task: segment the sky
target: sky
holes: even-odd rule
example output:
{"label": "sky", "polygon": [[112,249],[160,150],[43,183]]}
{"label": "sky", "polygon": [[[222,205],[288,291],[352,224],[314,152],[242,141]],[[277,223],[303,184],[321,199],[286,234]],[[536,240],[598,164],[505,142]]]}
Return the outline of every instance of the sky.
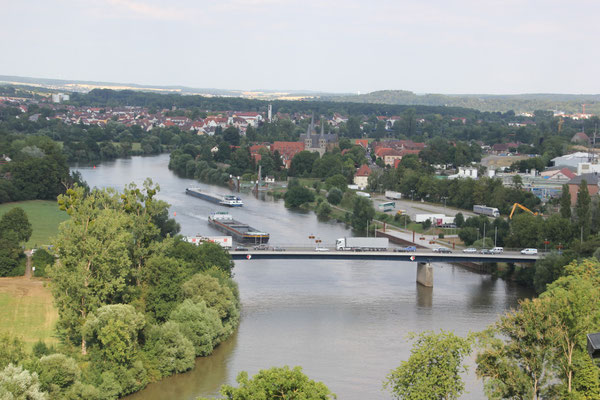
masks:
{"label": "sky", "polygon": [[45,78],[241,90],[306,90],[347,93],[364,93],[377,90],[400,89],[423,93],[465,94],[470,93],[508,94],[523,93],[600,93],[598,37],[597,27],[600,14],[600,1],[592,0],[188,0],[0,0],[0,74]]}

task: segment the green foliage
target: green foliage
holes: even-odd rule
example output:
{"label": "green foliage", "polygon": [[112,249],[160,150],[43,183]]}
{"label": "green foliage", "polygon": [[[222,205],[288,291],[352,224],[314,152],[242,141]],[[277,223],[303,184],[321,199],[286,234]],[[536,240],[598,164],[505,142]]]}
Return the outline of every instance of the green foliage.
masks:
{"label": "green foliage", "polygon": [[197,302],[187,299],[176,307],[171,313],[169,320],[178,324],[180,332],[193,343],[196,356],[205,356],[210,354],[218,341],[217,339],[221,336],[223,328],[219,314],[214,308],[208,308],[204,301]]}
{"label": "green foliage", "polygon": [[0,276],[13,276],[15,271],[18,269],[19,260],[22,256],[22,249],[19,245],[17,233],[11,230],[10,230],[0,232]]}
{"label": "green foliage", "polygon": [[43,277],[47,276],[47,272],[48,268],[52,266],[55,260],[54,256],[44,249],[37,249],[35,253],[33,254],[32,259],[32,264],[35,269],[34,276],[39,277]]}
{"label": "green foliage", "polygon": [[311,175],[314,162],[319,158],[319,154],[315,152],[310,152],[305,150],[297,153],[292,159],[289,172],[289,176],[298,177],[307,177]]}
{"label": "green foliage", "polygon": [[326,179],[325,184],[326,189],[329,191],[333,188],[337,188],[342,191],[342,192],[346,190],[348,182],[345,176],[340,174],[336,174]]}
{"label": "green foliage", "polygon": [[183,284],[182,292],[185,299],[190,299],[195,303],[199,303],[203,302],[210,308],[215,310],[222,323],[223,329],[218,336],[218,343],[230,335],[238,324],[240,316],[240,310],[239,296],[237,290],[237,286],[231,279],[224,276],[219,277],[214,275],[219,272],[213,270],[206,274],[200,273],[196,274]]}
{"label": "green foliage", "polygon": [[322,202],[317,208],[317,213],[318,217],[323,218],[327,218],[331,214],[332,210],[331,206],[326,202]]}
{"label": "green foliage", "polygon": [[145,325],[145,321],[144,316],[136,312],[133,306],[125,304],[115,304],[102,306],[88,316],[83,327],[83,335],[87,340],[89,346],[103,361],[117,365],[124,366],[130,366],[137,357],[138,349],[138,337]]}
{"label": "green foliage", "polygon": [[409,337],[415,341],[410,358],[389,374],[383,386],[389,389],[395,398],[407,400],[436,399],[458,399],[464,390],[464,383],[460,375],[467,370],[463,365],[463,359],[471,353],[471,341],[457,336],[450,332],[442,331],[437,334],[431,331],[413,334]]}
{"label": "green foliage", "polygon": [[571,196],[569,191],[569,187],[566,183],[562,187],[562,191],[560,199],[560,213],[563,218],[571,220]]}
{"label": "green foliage", "polygon": [[327,200],[330,204],[334,205],[338,205],[341,201],[343,196],[343,191],[336,187],[333,187],[328,191]]}
{"label": "green foliage", "polygon": [[353,210],[351,218],[351,224],[354,229],[362,232],[366,231],[367,226],[372,220],[375,215],[375,211],[371,200],[360,196],[354,196],[353,205]]}
{"label": "green foliage", "polygon": [[16,233],[16,236],[19,243],[23,243],[28,241],[32,233],[32,228],[30,223],[24,210],[19,207],[15,207],[4,214],[0,219],[0,232],[12,231]]}
{"label": "green foliage", "polygon": [[37,370],[42,388],[45,391],[52,393],[53,397],[58,397],[59,394],[64,393],[64,390],[76,383],[81,378],[81,372],[75,360],[63,354],[57,353],[41,357],[39,361],[39,366]]}
{"label": "green foliage", "polygon": [[229,385],[223,385],[220,391],[223,399],[232,400],[255,400],[259,399],[270,400],[284,399],[295,400],[326,400],[338,398],[321,382],[317,382],[308,378],[302,371],[300,367],[289,368],[285,366],[281,368],[276,367],[266,370],[262,370],[250,379],[245,371],[239,374],[236,380],[239,386],[237,388]]}
{"label": "green foliage", "polygon": [[0,336],[0,368],[3,368],[10,364],[18,365],[19,364],[26,359],[26,354],[24,348],[23,342],[17,338],[8,335],[4,334]]}
{"label": "green foliage", "polygon": [[193,343],[182,334],[177,323],[169,321],[159,326],[155,325],[151,325],[145,333],[146,341],[144,348],[145,352],[151,361],[148,368],[158,377],[168,376],[173,373],[183,372],[193,368],[195,356],[194,347]]}
{"label": "green foliage", "polygon": [[42,391],[38,377],[36,373],[31,373],[20,366],[15,366],[12,364],[8,364],[0,373],[0,398],[4,399],[25,400],[44,400],[48,399],[48,394]]}
{"label": "green foliage", "polygon": [[577,218],[577,224],[583,238],[586,239],[590,233],[591,211],[590,204],[591,206],[591,200],[587,186],[587,183],[585,179],[583,179],[580,184],[576,202],[575,206],[575,210]]}
{"label": "green foliage", "polygon": [[471,227],[463,227],[463,228],[459,230],[458,235],[461,240],[468,246],[472,245],[477,239],[478,237],[478,232],[477,228]]}
{"label": "green foliage", "polygon": [[306,203],[313,202],[315,198],[314,193],[309,189],[305,187],[301,186],[293,186],[289,187],[285,194],[284,198],[285,202],[285,206],[289,208],[296,208]]}
{"label": "green foliage", "polygon": [[465,222],[464,215],[460,212],[456,214],[455,217],[454,221],[457,228],[461,228]]}

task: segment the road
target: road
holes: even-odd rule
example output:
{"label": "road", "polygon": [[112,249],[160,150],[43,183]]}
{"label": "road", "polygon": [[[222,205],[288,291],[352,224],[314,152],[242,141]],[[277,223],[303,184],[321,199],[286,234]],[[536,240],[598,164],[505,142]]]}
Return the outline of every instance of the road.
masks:
{"label": "road", "polygon": [[392,201],[396,203],[394,211],[389,213],[393,215],[399,210],[405,210],[413,221],[416,214],[432,213],[433,214],[443,214],[449,216],[454,216],[460,212],[467,218],[471,216],[477,216],[471,211],[463,210],[449,207],[445,207],[442,205],[417,201],[413,201],[404,199],[398,200],[391,200],[387,199],[382,195],[376,195],[372,197],[376,211],[378,204]]}

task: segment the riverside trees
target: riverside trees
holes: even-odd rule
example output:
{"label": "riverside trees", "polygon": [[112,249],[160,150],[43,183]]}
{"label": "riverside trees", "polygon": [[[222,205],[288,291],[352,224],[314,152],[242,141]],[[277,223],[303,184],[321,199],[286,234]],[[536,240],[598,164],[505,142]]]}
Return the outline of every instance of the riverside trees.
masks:
{"label": "riverside trees", "polygon": [[[194,367],[194,357],[210,354],[214,347],[234,331],[239,321],[239,297],[236,284],[231,280],[231,258],[216,244],[193,245],[171,236],[179,227],[168,219],[168,204],[155,198],[159,188],[148,179],[141,189],[131,184],[121,193],[109,189],[95,190],[88,194],[78,186],[59,197],[59,205],[72,217],[61,225],[55,243],[57,261],[49,270],[52,291],[59,313],[58,329],[69,353],[75,356],[78,380],[80,368],[85,367],[77,387],[73,380],[61,390],[50,391],[51,398],[61,398],[67,391],[84,390],[90,393],[89,398],[111,399],[140,389],[149,381]],[[37,362],[23,364],[40,375],[41,381],[56,384],[55,379],[40,371]],[[74,350],[79,347],[79,356]]]}

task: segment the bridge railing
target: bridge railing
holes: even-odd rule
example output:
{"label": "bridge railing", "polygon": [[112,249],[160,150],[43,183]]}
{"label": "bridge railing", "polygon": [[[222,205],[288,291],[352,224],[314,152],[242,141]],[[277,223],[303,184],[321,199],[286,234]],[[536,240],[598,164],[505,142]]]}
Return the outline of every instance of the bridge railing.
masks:
{"label": "bridge railing", "polygon": [[[318,246],[310,246],[306,245],[302,246],[294,245],[274,244],[256,246],[252,245],[243,245],[235,246],[229,250],[232,252],[251,251],[299,251],[303,252],[312,251],[328,251],[333,252],[337,251],[335,245],[321,244]],[[403,246],[398,246],[394,247],[389,247],[385,249],[377,250],[356,250],[367,252],[365,251],[375,252],[379,251],[396,252],[410,253],[414,251],[403,250]],[[469,253],[463,251],[465,247],[459,247],[452,249],[451,247],[443,246],[437,246],[453,253],[469,254]],[[504,248],[503,253],[518,254],[524,249],[521,248]],[[432,248],[417,248],[414,252],[419,253],[436,253]],[[547,252],[543,249],[537,249],[539,254],[545,254],[557,251],[553,249],[547,249]],[[491,253],[481,252],[483,250],[477,247],[476,252],[470,254],[493,254]]]}

